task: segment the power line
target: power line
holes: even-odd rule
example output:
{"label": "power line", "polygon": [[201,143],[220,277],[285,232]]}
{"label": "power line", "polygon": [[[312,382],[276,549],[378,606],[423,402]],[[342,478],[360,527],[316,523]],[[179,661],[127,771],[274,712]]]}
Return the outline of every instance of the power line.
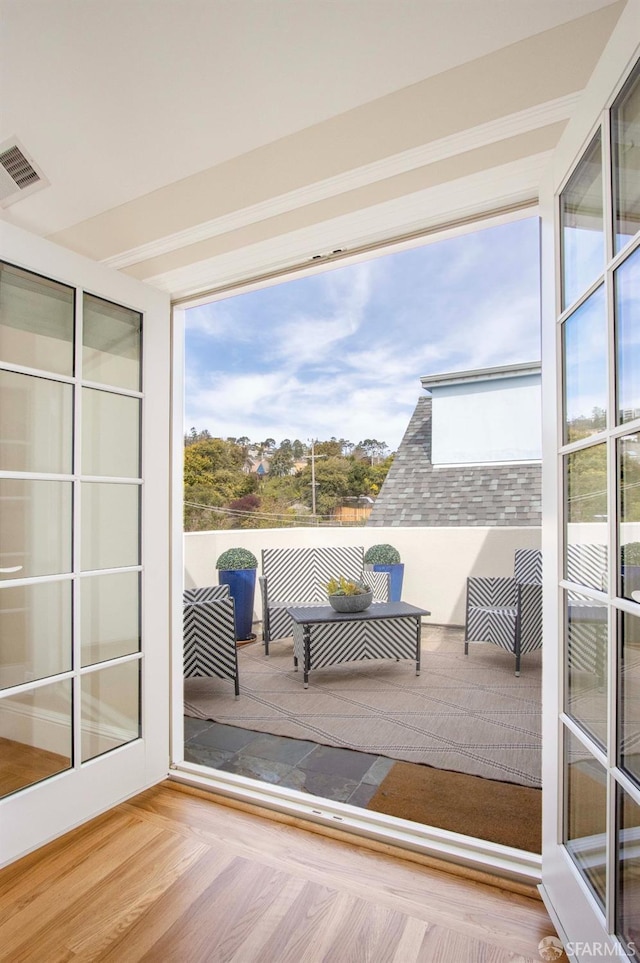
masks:
{"label": "power line", "polygon": [[[290,514],[276,513],[269,513],[226,508],[185,501],[185,506],[192,507],[238,517],[275,519],[288,520],[293,520],[296,518]],[[333,515],[316,515],[315,518],[326,519],[332,519]],[[304,518],[312,516],[298,516]]]}

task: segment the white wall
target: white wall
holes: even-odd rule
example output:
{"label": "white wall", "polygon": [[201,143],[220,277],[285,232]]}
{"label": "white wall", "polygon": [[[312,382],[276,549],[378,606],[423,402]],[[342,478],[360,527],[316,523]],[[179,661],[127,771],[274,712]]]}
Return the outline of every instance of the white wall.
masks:
{"label": "white wall", "polygon": [[541,379],[539,373],[516,378],[504,378],[483,382],[473,382],[432,387],[432,461],[433,465],[541,460]]}
{"label": "white wall", "polygon": [[[250,549],[260,561],[262,548],[349,545],[362,545],[365,549],[372,544],[388,542],[397,548],[405,565],[403,600],[432,611],[429,621],[435,624],[463,625],[465,620],[466,579],[469,575],[502,576],[512,575],[515,548],[540,548],[540,529],[535,527],[384,528],[313,528],[244,530],[186,533],[184,539],[186,588],[217,584],[216,559],[224,549],[237,546]],[[253,620],[259,621],[262,617],[260,593],[257,587]]]}

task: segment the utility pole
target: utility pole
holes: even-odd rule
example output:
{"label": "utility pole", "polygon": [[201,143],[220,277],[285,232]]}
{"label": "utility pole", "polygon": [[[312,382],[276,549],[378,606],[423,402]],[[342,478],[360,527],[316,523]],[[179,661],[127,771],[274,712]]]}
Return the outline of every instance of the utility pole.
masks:
{"label": "utility pole", "polygon": [[311,470],[312,504],[312,517],[316,517],[316,492],[315,469],[315,462],[316,458],[320,458],[327,457],[323,454],[315,455],[315,439],[310,439],[311,453],[312,454],[305,456],[311,460]]}

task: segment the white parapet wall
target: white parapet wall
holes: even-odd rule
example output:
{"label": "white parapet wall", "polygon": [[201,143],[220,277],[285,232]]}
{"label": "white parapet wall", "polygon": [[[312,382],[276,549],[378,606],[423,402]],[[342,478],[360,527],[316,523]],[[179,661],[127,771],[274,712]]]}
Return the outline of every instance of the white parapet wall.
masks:
{"label": "white parapet wall", "polygon": [[[390,543],[397,548],[405,565],[403,600],[431,611],[430,623],[446,625],[464,625],[466,580],[469,575],[508,576],[513,574],[514,551],[518,548],[540,548],[541,535],[539,527],[467,527],[347,528],[309,527],[309,528],[240,530],[188,533],[184,535],[185,588],[217,584],[216,558],[227,548],[242,547],[251,550],[260,562],[262,548],[269,548],[353,545],[361,545],[365,548],[378,543]],[[260,591],[256,589],[254,621],[262,620]]]}

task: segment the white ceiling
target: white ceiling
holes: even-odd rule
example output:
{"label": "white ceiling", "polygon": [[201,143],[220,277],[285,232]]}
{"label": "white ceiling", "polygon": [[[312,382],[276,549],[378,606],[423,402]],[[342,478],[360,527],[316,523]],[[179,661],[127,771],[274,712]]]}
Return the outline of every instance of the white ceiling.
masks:
{"label": "white ceiling", "polygon": [[[36,233],[50,236],[210,169],[432,77],[610,5],[617,0],[0,0],[0,143],[15,135],[44,172],[50,186],[6,208],[1,216]],[[125,236],[109,252],[133,246]],[[168,232],[161,226],[149,238]]]}

